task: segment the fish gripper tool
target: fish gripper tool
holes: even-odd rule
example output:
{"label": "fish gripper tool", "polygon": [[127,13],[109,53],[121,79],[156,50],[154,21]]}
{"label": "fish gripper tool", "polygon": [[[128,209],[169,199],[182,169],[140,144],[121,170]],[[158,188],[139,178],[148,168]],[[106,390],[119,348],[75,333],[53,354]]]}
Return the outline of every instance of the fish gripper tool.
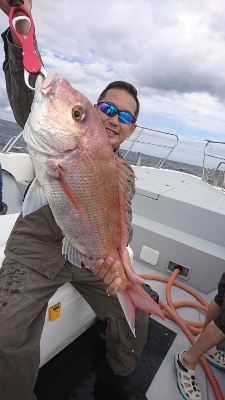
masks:
{"label": "fish gripper tool", "polygon": [[[26,85],[33,90],[35,89],[31,86],[30,87],[29,78],[30,75],[36,75],[42,73],[46,78],[47,74],[43,66],[37,50],[36,50],[34,46],[35,28],[33,20],[31,14],[26,9],[23,5],[23,0],[8,0],[11,7],[10,8],[9,18],[10,28],[13,32],[20,42],[22,47],[23,62],[24,68],[24,77]],[[16,29],[16,23],[21,20],[26,20],[29,22],[30,26],[29,32],[25,34],[20,34]],[[21,12],[23,15],[15,16],[16,14]]]}

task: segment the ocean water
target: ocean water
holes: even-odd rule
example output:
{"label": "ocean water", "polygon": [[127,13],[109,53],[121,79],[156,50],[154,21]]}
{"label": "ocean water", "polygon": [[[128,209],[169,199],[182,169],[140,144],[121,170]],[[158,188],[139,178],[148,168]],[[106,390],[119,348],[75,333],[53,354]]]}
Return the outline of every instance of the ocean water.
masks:
{"label": "ocean water", "polygon": [[[20,126],[16,123],[0,119],[0,152],[5,145],[12,137],[20,134],[22,130]],[[187,173],[201,177],[202,175],[202,168],[198,166],[193,165],[179,162],[169,159],[165,161],[162,167],[163,168],[175,170]],[[156,166],[160,159],[160,158],[143,154],[142,156],[141,165],[146,166]],[[137,157],[137,153],[130,151],[127,156],[126,159],[129,164],[136,164]],[[16,151],[20,151],[25,152],[26,144],[22,137],[21,137],[15,145],[16,147]],[[121,149],[122,153],[124,151]]]}
{"label": "ocean water", "polygon": [[[0,150],[1,152],[5,145],[11,138],[20,134],[22,130],[22,128],[16,123],[0,119]],[[16,147],[15,151],[23,151],[24,153],[24,148],[26,148],[26,144],[22,137],[15,144]]]}
{"label": "ocean water", "polygon": [[[163,164],[161,168],[162,168],[179,171],[182,172],[198,176],[198,177],[202,177],[202,167],[175,161],[173,160],[167,159]],[[158,164],[161,159],[160,158],[143,154],[141,160],[141,166],[149,166],[154,167]],[[137,158],[138,154],[134,152],[131,151],[127,154],[126,159],[129,164],[136,165]],[[123,150],[121,149],[121,150],[123,154]],[[125,150],[124,153],[126,152]]]}

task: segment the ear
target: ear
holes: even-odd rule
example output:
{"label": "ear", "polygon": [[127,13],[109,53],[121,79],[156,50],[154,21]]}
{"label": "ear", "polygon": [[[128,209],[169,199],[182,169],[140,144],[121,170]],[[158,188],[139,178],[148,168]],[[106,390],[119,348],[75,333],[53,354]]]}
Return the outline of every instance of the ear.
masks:
{"label": "ear", "polygon": [[137,124],[132,124],[130,128],[130,130],[127,135],[127,138],[129,138],[132,134],[133,133],[137,126]]}

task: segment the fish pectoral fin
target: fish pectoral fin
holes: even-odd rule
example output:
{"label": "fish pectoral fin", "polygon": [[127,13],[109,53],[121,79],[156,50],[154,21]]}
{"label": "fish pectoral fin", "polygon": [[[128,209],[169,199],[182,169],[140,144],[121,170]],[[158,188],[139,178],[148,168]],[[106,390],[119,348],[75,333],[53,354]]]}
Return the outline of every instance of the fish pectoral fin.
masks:
{"label": "fish pectoral fin", "polygon": [[154,314],[164,320],[166,319],[160,307],[147,293],[140,285],[136,284],[131,284],[128,290],[124,291],[117,291],[116,293],[119,301],[124,312],[125,316],[133,334],[135,335],[135,308],[138,308],[150,314]]}
{"label": "fish pectoral fin", "polygon": [[22,211],[23,217],[37,210],[48,203],[48,201],[45,195],[43,190],[38,181],[35,177],[29,188],[25,196],[25,198],[23,204]]}
{"label": "fish pectoral fin", "polygon": [[94,265],[94,261],[89,259],[72,246],[70,242],[64,238],[63,241],[62,252],[71,264],[72,264],[78,267],[81,267],[82,262],[87,268],[92,269]]}
{"label": "fish pectoral fin", "polygon": [[60,169],[59,171],[58,180],[62,189],[64,193],[73,205],[74,207],[82,217],[86,227],[87,231],[89,231],[89,223],[87,214],[85,209],[83,205],[78,196],[74,190],[65,178],[63,173]]}

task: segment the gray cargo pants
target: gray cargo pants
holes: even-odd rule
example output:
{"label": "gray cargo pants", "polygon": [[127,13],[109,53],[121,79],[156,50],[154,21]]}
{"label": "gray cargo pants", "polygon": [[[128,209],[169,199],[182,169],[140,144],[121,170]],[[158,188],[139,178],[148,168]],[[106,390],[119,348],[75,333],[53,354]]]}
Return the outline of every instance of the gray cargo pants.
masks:
{"label": "gray cargo pants", "polygon": [[147,334],[149,315],[136,309],[136,339],[132,334],[116,296],[107,297],[105,284],[87,269],[74,267],[67,262],[54,279],[50,279],[33,269],[5,258],[0,274],[0,400],[32,400],[36,399],[33,391],[38,374],[40,358],[40,340],[45,318],[48,302],[57,289],[65,283],[69,281],[86,300],[100,319],[103,320],[107,318],[109,322],[107,327],[106,338],[108,361],[115,374],[126,376],[130,373],[142,351],[147,339]]}

